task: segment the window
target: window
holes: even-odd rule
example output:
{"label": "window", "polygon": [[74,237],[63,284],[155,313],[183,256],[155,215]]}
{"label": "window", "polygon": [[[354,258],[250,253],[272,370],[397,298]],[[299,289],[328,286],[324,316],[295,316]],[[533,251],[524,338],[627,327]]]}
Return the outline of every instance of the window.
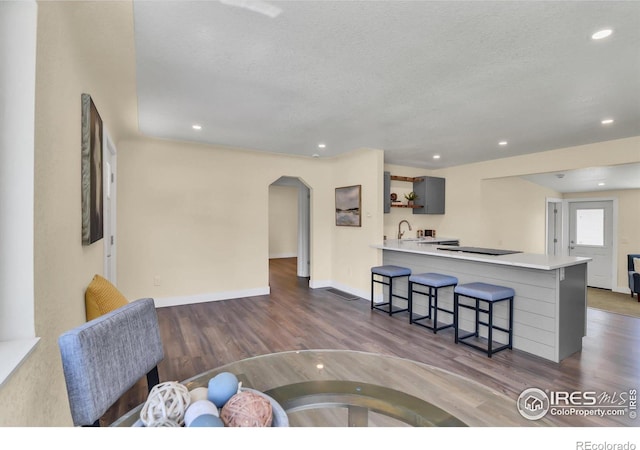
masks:
{"label": "window", "polygon": [[600,246],[604,246],[604,209],[578,209],[576,212],[576,244],[581,245]]}
{"label": "window", "polygon": [[5,42],[0,47],[0,103],[9,114],[0,114],[0,206],[0,386],[31,351],[38,340],[35,336],[34,311],[34,260],[33,256],[34,226],[34,140],[37,4],[33,2],[0,2],[0,24]]}

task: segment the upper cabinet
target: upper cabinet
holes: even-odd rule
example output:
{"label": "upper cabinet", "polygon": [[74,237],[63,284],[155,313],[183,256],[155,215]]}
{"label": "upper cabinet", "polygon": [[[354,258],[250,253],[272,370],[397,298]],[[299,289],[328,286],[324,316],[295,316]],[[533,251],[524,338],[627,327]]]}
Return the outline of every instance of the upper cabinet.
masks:
{"label": "upper cabinet", "polygon": [[[413,208],[413,214],[445,214],[445,178],[424,176],[416,177],[408,177],[391,175],[390,172],[384,172],[384,190],[383,209],[384,213],[389,213],[391,207]],[[393,203],[391,200],[391,180],[412,183],[412,189],[418,196],[415,205],[408,206],[406,203]]]}
{"label": "upper cabinet", "polygon": [[390,176],[391,178],[390,172],[385,171],[384,174],[384,188],[383,209],[384,213],[389,213],[390,211],[391,202],[390,193]]}
{"label": "upper cabinet", "polygon": [[425,176],[413,182],[413,189],[418,196],[417,203],[422,206],[413,210],[414,214],[445,214],[445,178]]}

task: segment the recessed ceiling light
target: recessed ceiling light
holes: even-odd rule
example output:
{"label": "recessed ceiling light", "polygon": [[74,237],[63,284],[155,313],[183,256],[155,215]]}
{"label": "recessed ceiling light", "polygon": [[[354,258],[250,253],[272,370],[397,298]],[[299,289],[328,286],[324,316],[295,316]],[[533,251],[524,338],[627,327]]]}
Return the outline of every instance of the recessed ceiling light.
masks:
{"label": "recessed ceiling light", "polygon": [[192,128],[195,130],[201,130],[202,128],[202,126],[197,124],[193,124],[195,125],[192,125]]}
{"label": "recessed ceiling light", "polygon": [[509,143],[506,141],[500,141],[498,144],[501,146],[505,146]]}
{"label": "recessed ceiling light", "polygon": [[603,186],[606,184],[604,182],[600,182],[599,184],[598,182],[598,186]]}
{"label": "recessed ceiling light", "polygon": [[433,155],[433,159],[440,159],[440,155],[436,154],[437,155]]}
{"label": "recessed ceiling light", "polygon": [[318,148],[326,148],[326,144],[322,143],[320,143],[319,145],[318,143]]}
{"label": "recessed ceiling light", "polygon": [[615,121],[612,119],[605,119],[601,121],[601,124],[606,125],[613,123]]}
{"label": "recessed ceiling light", "polygon": [[592,39],[597,40],[605,38],[611,35],[613,30],[609,29],[603,29],[596,32],[592,35]]}

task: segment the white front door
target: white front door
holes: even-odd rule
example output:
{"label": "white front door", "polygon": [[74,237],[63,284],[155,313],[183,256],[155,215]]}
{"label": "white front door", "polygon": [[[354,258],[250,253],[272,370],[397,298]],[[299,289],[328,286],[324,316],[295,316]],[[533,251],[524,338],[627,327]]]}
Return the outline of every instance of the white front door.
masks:
{"label": "white front door", "polygon": [[587,286],[608,289],[612,289],[613,235],[613,201],[577,201],[569,200],[569,256],[592,257],[587,267],[588,276]]}

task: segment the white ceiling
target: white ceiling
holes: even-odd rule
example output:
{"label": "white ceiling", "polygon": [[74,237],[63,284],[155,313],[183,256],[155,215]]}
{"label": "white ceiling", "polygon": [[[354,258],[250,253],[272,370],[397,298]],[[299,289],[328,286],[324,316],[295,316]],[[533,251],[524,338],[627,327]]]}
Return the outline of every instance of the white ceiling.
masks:
{"label": "white ceiling", "polygon": [[617,165],[604,167],[598,167],[576,170],[536,174],[520,177],[532,182],[552,189],[560,193],[591,192],[624,189],[640,189],[640,163],[634,164]]}
{"label": "white ceiling", "polygon": [[[640,2],[632,1],[497,1],[273,1],[266,4],[282,11],[274,17],[228,3],[261,4],[248,0],[202,1],[135,1],[134,6],[139,123],[140,132],[152,136],[288,154],[331,156],[360,147],[384,149],[387,163],[432,169],[614,139],[640,135]],[[608,39],[593,41],[590,34],[606,26],[615,30]],[[615,123],[603,127],[601,119],[612,117]],[[202,124],[201,131],[193,131],[192,124]]]}

